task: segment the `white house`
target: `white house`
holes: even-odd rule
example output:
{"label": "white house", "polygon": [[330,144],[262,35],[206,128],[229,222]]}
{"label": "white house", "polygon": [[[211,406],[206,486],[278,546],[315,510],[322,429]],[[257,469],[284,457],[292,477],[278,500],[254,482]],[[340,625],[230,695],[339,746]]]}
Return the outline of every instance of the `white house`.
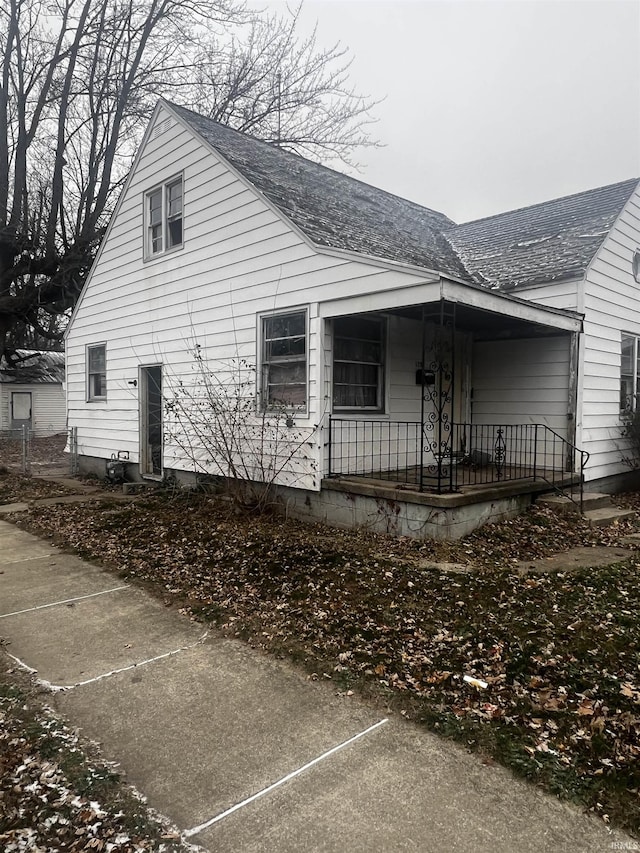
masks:
{"label": "white house", "polygon": [[582,478],[589,488],[614,487],[625,470],[620,447],[621,406],[634,405],[638,386],[640,322],[640,198],[636,179],[458,226],[441,214],[239,133],[176,105],[159,101],[68,330],[66,339],[69,427],[76,427],[81,467],[101,474],[112,455],[129,460],[128,476],[154,479],[170,473],[185,478],[200,470],[219,471],[199,448],[197,424],[187,453],[166,403],[181,389],[193,389],[199,358],[223,386],[241,363],[243,394],[250,381],[254,427],[274,407],[284,412],[292,443],[281,433],[277,457],[288,457],[277,478],[289,512],[338,524],[359,524],[411,535],[460,536],[482,522],[517,512],[543,490],[572,487]]}
{"label": "white house", "polygon": [[60,352],[42,351],[21,349],[16,351],[14,363],[9,364],[3,359],[0,363],[0,434],[17,435],[26,426],[30,433],[37,436],[48,436],[66,431],[66,403],[64,386],[65,374],[64,354]]}

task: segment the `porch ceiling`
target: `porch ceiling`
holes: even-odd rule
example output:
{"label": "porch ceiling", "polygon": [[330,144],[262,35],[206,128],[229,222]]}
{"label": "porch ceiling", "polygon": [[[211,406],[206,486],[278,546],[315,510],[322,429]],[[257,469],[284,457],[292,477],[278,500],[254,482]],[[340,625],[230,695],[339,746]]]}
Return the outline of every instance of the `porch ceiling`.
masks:
{"label": "porch ceiling", "polygon": [[555,335],[582,331],[582,316],[576,312],[542,306],[527,300],[484,288],[444,279],[439,281],[344,297],[319,304],[319,316],[327,318],[363,313],[385,312],[421,320],[424,314],[430,320],[439,321],[441,302],[450,307],[455,306],[456,328],[473,331],[478,340],[488,340]]}

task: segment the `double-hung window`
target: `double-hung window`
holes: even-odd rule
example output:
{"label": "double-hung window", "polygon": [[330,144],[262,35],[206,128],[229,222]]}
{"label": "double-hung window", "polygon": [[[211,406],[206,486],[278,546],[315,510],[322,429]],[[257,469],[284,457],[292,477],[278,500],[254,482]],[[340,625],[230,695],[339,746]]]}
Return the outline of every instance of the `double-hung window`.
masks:
{"label": "double-hung window", "polygon": [[265,408],[282,408],[306,411],[307,407],[307,314],[306,309],[292,312],[261,317],[262,353],[262,403]]}
{"label": "double-hung window", "polygon": [[164,183],[145,194],[145,220],[146,234],[145,255],[149,258],[181,247],[183,243],[183,180],[181,176]]}
{"label": "double-hung window", "polygon": [[333,410],[366,410],[380,412],[384,407],[384,365],[386,328],[384,318],[363,316],[337,318],[333,321],[334,341],[333,380]]}
{"label": "double-hung window", "polygon": [[93,401],[102,400],[106,399],[106,344],[100,344],[87,346],[87,401]]}
{"label": "double-hung window", "polygon": [[639,340],[637,336],[628,335],[623,333],[621,337],[621,363],[620,386],[620,411],[625,412],[635,411],[640,391],[640,351]]}

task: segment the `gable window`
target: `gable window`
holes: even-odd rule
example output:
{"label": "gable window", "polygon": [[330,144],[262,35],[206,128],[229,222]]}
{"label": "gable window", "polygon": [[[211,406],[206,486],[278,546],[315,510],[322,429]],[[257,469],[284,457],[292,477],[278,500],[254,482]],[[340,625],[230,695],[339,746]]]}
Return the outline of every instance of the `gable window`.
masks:
{"label": "gable window", "polygon": [[386,324],[384,318],[361,316],[335,318],[333,324],[334,336],[333,387],[333,410],[350,409],[382,411],[384,406],[384,364]]}
{"label": "gable window", "polygon": [[106,344],[87,346],[87,401],[103,400],[106,399]]}
{"label": "gable window", "polygon": [[639,338],[635,336],[627,335],[623,333],[621,337],[621,367],[620,390],[620,411],[625,412],[635,411],[640,391],[640,366],[639,361],[640,357]]}
{"label": "gable window", "polygon": [[282,407],[306,411],[307,407],[307,314],[306,310],[262,317],[261,322],[262,346],[262,391],[263,405],[268,408]]}
{"label": "gable window", "polygon": [[153,189],[145,195],[145,222],[146,234],[145,257],[153,257],[168,251],[181,247],[183,243],[183,178],[179,177]]}

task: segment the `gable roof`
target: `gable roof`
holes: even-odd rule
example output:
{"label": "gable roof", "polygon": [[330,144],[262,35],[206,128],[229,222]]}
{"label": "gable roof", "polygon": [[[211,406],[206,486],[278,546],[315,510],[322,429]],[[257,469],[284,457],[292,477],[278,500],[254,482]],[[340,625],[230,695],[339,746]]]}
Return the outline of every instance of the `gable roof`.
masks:
{"label": "gable roof", "polygon": [[545,283],[578,276],[583,274],[638,183],[638,179],[632,179],[459,225],[447,231],[445,235],[476,283],[502,289],[537,283]]}
{"label": "gable roof", "polygon": [[3,358],[0,362],[0,382],[24,384],[52,384],[65,382],[65,355],[60,352],[19,349],[15,351],[18,359],[15,364],[9,365]]}
{"label": "gable roof", "polygon": [[237,131],[171,102],[165,102],[183,121],[210,144],[247,180],[257,189],[316,245],[349,251],[442,272],[456,277],[469,278],[454,250],[443,236],[443,231],[456,224],[443,214],[399,197],[263,141]]}

